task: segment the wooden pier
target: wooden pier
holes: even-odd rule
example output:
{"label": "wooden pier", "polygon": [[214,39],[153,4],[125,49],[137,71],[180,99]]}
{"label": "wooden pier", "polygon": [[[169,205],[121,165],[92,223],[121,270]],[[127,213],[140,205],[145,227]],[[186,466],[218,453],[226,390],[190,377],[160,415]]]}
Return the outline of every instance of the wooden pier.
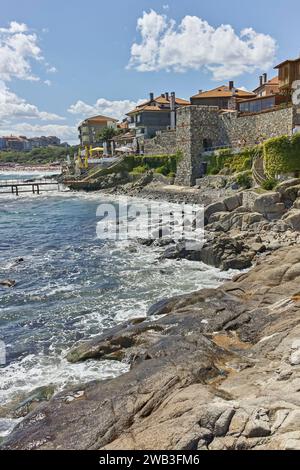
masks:
{"label": "wooden pier", "polygon": [[2,180],[4,181],[0,181],[0,194],[13,194],[17,196],[23,193],[30,193],[39,195],[40,193],[56,191],[61,189],[62,184],[56,181],[42,180],[6,180],[8,181]]}

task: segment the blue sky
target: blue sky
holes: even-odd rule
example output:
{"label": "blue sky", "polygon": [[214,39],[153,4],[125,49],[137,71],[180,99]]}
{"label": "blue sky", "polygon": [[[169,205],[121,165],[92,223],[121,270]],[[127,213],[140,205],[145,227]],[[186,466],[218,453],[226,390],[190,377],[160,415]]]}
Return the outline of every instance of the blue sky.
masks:
{"label": "blue sky", "polygon": [[[157,94],[167,91],[175,91],[178,96],[188,98],[200,89],[208,89],[227,82],[233,75],[236,85],[252,89],[257,85],[259,75],[266,70],[272,76],[272,66],[284,59],[298,56],[300,52],[299,26],[300,10],[299,0],[270,0],[246,2],[235,0],[228,1],[176,0],[116,0],[109,2],[97,0],[2,0],[0,22],[0,135],[10,132],[21,134],[35,135],[56,133],[60,137],[71,142],[76,142],[76,124],[90,113],[100,112],[118,117],[125,111],[152,91]],[[240,34],[247,28],[252,28],[252,33],[247,32]],[[220,28],[221,25],[231,25],[229,29]],[[138,19],[141,27],[137,31]]]}

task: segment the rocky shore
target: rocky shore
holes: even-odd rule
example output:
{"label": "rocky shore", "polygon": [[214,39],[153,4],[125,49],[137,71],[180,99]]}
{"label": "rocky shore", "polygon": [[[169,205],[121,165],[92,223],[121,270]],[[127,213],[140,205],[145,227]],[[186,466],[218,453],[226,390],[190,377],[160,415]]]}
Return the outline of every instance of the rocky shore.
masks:
{"label": "rocky shore", "polygon": [[[300,180],[295,179],[281,184],[274,192],[246,191],[217,187],[213,192],[208,186],[205,214],[207,233],[205,246],[197,252],[187,252],[182,244],[171,241],[162,256],[168,258],[186,258],[207,263],[225,269],[241,269],[253,267],[216,289],[204,289],[194,293],[161,301],[150,308],[147,316],[116,327],[88,341],[74,345],[66,358],[71,362],[85,361],[91,358],[127,361],[130,365],[130,371],[114,379],[81,385],[60,393],[34,407],[2,445],[2,449],[174,449],[179,450],[300,449],[300,432],[299,428],[300,406],[299,388],[300,378]],[[148,184],[130,189],[132,194],[141,196],[154,191]],[[205,198],[206,190],[199,192],[193,189],[191,198]],[[173,191],[172,202],[178,197],[173,187]]]}

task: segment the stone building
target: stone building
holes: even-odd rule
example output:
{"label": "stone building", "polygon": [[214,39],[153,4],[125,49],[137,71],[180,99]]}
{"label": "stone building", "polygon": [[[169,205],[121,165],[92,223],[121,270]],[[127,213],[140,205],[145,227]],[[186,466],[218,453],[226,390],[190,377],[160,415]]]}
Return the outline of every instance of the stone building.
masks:
{"label": "stone building", "polygon": [[220,111],[218,107],[204,106],[192,106],[186,107],[177,111],[176,149],[182,152],[183,157],[179,163],[177,171],[176,183],[189,186],[194,185],[201,172],[201,158],[204,152],[208,150],[223,147],[231,147],[236,148],[246,146],[252,146],[270,138],[285,135],[291,135],[299,128],[300,122],[300,115],[292,105],[280,109],[270,110],[260,113],[256,113],[248,115],[243,115],[236,111]]}

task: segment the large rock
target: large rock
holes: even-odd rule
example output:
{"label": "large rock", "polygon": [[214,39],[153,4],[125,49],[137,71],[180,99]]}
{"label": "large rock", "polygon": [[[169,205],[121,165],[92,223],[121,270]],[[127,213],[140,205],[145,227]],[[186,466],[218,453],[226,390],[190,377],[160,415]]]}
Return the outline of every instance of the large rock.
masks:
{"label": "large rock", "polygon": [[281,201],[281,195],[277,192],[270,193],[264,194],[258,197],[254,202],[253,207],[253,211],[261,214],[268,219],[271,220],[279,218],[284,214],[285,210],[285,205],[279,201]]}
{"label": "large rock", "polygon": [[218,212],[223,212],[227,211],[226,207],[224,203],[225,202],[217,202],[207,206],[205,209],[204,215],[205,223],[208,223],[210,217],[214,214]]}
{"label": "large rock", "polygon": [[289,225],[293,230],[300,232],[300,209],[293,209],[289,211],[284,218],[285,223]]}
{"label": "large rock", "polygon": [[260,197],[260,194],[254,191],[248,190],[249,191],[244,191],[242,194],[242,205],[246,208],[251,211],[253,211],[255,200]]}
{"label": "large rock", "polygon": [[277,191],[281,194],[283,194],[288,188],[300,185],[300,178],[291,178],[291,179],[284,181],[283,182],[278,184],[276,188]]}
{"label": "large rock", "polygon": [[2,286],[10,288],[14,287],[16,285],[16,281],[15,280],[7,279],[2,279],[4,280],[0,280],[0,286]]}
{"label": "large rock", "polygon": [[184,242],[167,248],[161,258],[162,260],[167,259],[187,259],[191,261],[201,261],[205,264],[219,268],[222,270],[226,271],[230,269],[245,269],[251,266],[255,254],[244,242],[222,234],[222,235],[214,237],[207,241],[200,250],[189,250]]}
{"label": "large rock", "polygon": [[288,208],[292,207],[298,197],[298,196],[300,193],[300,184],[297,185],[293,186],[292,186],[280,191],[282,203],[283,201],[285,205]]}
{"label": "large rock", "polygon": [[231,212],[236,209],[242,205],[242,193],[240,193],[224,199],[223,202],[224,203],[227,210],[227,211]]}

